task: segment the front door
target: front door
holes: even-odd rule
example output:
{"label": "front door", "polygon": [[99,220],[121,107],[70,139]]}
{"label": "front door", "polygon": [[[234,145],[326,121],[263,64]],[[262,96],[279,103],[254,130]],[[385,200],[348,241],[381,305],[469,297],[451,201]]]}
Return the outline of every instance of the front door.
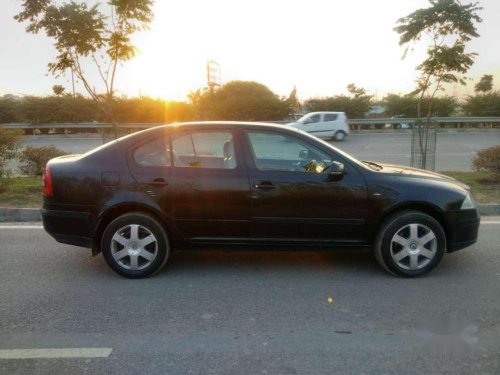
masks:
{"label": "front door", "polygon": [[312,114],[309,118],[308,117],[305,121],[302,128],[305,131],[314,135],[318,135],[317,134],[322,132],[321,126],[322,126],[322,113]]}
{"label": "front door", "polygon": [[[256,130],[248,130],[246,134],[249,171],[252,193],[251,217],[254,224],[254,238],[258,241],[288,243],[298,242],[319,243],[325,242],[350,245],[363,244],[368,240],[364,228],[368,210],[366,185],[360,173],[334,152],[317,147],[304,138],[279,132]],[[329,172],[332,162],[339,162],[345,165],[345,174],[334,179]]]}

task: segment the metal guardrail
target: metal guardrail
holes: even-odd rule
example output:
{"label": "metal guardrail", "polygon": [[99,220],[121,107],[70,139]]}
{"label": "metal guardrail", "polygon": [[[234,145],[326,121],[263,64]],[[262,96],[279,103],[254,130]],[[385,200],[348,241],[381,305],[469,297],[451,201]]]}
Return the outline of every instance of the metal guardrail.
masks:
{"label": "metal guardrail", "polygon": [[[0,125],[7,129],[107,129],[112,128],[112,124],[108,123],[86,122],[88,123],[59,123],[43,124],[21,123],[9,123]],[[431,122],[442,124],[487,124],[500,123],[500,117],[432,117]],[[416,118],[369,118],[365,119],[349,119],[349,124],[364,126],[379,125],[412,124],[416,122]],[[166,124],[164,123],[120,123],[117,127],[124,129],[143,129]],[[270,123],[283,124],[290,123],[287,121],[269,121]]]}
{"label": "metal guardrail", "polygon": [[[462,124],[471,123],[500,123],[500,117],[432,117],[430,120],[435,123],[458,123]],[[388,118],[372,119],[368,118],[366,119],[350,119],[348,123],[357,125],[372,124],[412,124],[419,120],[416,118]]]}
{"label": "metal guardrail", "polygon": [[[14,123],[0,124],[6,129],[70,129],[74,128],[83,129],[111,129],[113,124],[107,123],[100,123],[90,122],[88,123],[60,123],[42,124],[20,123]],[[120,123],[117,127],[128,129],[148,128],[166,124],[164,123]]]}

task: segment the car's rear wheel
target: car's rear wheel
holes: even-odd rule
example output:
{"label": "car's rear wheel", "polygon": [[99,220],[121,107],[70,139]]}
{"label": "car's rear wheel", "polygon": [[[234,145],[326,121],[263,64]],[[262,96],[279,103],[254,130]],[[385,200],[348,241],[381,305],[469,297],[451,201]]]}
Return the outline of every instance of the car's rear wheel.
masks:
{"label": "car's rear wheel", "polygon": [[345,139],[346,135],[346,133],[342,131],[339,131],[335,133],[334,138],[335,141],[343,141]]}
{"label": "car's rear wheel", "polygon": [[122,276],[130,278],[139,278],[149,276],[160,270],[167,261],[170,251],[169,243],[167,235],[163,227],[155,218],[143,213],[129,213],[121,216],[112,221],[104,231],[101,243],[102,251],[105,260],[109,267]]}
{"label": "car's rear wheel", "polygon": [[422,275],[432,270],[441,260],[445,251],[446,245],[446,239],[444,231],[439,222],[431,216],[421,212],[415,211],[404,211],[391,216],[385,220],[381,226],[375,244],[375,256],[378,262],[389,272],[396,275],[407,277],[413,277]]}

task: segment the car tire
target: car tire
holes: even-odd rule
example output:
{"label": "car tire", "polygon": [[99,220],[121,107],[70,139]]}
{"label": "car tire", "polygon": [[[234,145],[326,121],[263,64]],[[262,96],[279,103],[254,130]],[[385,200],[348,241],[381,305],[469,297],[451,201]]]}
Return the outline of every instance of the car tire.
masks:
{"label": "car tire", "polygon": [[446,237],[443,229],[439,222],[431,216],[419,211],[402,211],[387,218],[381,225],[375,241],[374,251],[375,257],[379,264],[386,270],[394,275],[406,277],[415,277],[423,275],[431,271],[441,260],[444,254],[446,247]]}
{"label": "car tire", "polygon": [[345,139],[346,135],[347,134],[343,131],[339,131],[335,133],[333,139],[336,141],[343,141]]}
{"label": "car tire", "polygon": [[101,248],[103,256],[106,262],[111,269],[120,275],[129,278],[141,278],[150,276],[159,271],[165,264],[169,258],[170,248],[168,237],[163,226],[154,218],[148,214],[137,212],[124,214],[115,219],[106,227],[101,240]]}

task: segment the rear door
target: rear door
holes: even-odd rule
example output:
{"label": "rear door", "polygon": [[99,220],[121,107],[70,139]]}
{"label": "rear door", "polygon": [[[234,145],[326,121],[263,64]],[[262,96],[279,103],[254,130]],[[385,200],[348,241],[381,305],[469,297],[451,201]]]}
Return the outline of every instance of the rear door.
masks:
{"label": "rear door", "polygon": [[[249,239],[251,229],[249,217],[250,197],[249,181],[241,152],[240,142],[238,133],[227,127],[216,129],[208,128],[185,130],[181,128],[166,137],[160,149],[164,149],[167,156],[148,155],[146,158],[139,147],[135,152],[135,163],[144,167],[134,169],[134,177],[142,183],[143,187],[158,203],[167,216],[173,221],[179,231],[190,242],[244,242]],[[151,167],[144,164],[160,163],[163,165]],[[151,142],[162,144],[159,139]]]}
{"label": "rear door", "polygon": [[323,123],[323,129],[328,132],[328,135],[333,136],[336,130],[340,130],[338,125],[339,121],[339,115],[335,113],[326,113],[324,114]]}

